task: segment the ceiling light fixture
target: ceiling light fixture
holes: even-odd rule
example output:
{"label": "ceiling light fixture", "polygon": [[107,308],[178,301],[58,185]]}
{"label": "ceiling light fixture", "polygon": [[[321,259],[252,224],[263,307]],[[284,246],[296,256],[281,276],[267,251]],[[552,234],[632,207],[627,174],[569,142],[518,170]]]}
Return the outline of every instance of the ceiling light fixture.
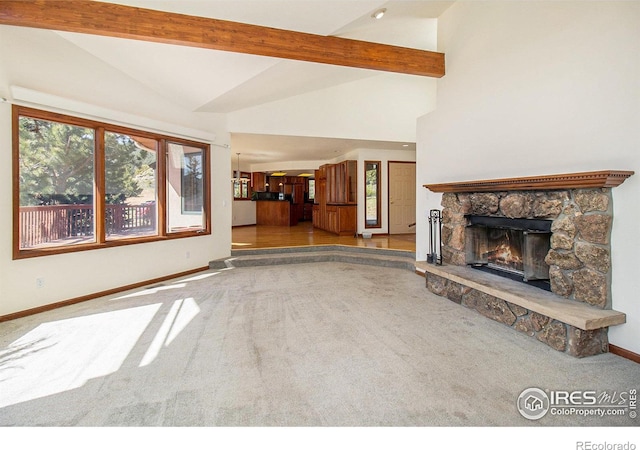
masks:
{"label": "ceiling light fixture", "polygon": [[237,157],[237,171],[234,172],[234,177],[232,178],[232,182],[238,182],[249,181],[249,178],[245,177],[242,177],[242,175],[240,171],[240,153],[236,153]]}
{"label": "ceiling light fixture", "polygon": [[377,20],[381,19],[385,14],[387,10],[385,9],[387,8],[382,8],[377,10],[370,16],[373,18]]}

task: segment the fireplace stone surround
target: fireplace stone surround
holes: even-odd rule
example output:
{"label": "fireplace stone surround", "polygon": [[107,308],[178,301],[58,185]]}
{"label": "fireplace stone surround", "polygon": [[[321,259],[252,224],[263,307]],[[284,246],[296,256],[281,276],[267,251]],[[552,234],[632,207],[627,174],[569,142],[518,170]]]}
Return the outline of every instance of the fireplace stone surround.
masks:
{"label": "fireplace stone surround", "polygon": [[[423,265],[427,289],[530,336],[557,350],[579,358],[608,352],[608,327],[625,322],[625,315],[612,309],[611,286],[611,231],[613,216],[611,189],[620,184],[634,172],[600,171],[546,176],[424,185],[433,192],[442,192],[442,266]],[[497,280],[500,276],[489,274],[478,275],[474,269],[468,268],[465,249],[470,216],[500,217],[514,219],[541,219],[551,221],[550,249],[544,259],[549,268],[550,293],[531,286],[517,286],[518,282]],[[584,321],[578,320],[572,314],[592,318]]]}

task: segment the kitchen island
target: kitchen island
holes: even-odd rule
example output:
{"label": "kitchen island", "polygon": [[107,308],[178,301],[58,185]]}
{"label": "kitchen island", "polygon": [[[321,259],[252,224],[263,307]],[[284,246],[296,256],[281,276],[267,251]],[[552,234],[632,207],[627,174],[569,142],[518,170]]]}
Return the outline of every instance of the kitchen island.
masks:
{"label": "kitchen island", "polygon": [[255,200],[256,204],[256,225],[282,226],[294,226],[298,224],[298,216],[289,199],[283,200]]}

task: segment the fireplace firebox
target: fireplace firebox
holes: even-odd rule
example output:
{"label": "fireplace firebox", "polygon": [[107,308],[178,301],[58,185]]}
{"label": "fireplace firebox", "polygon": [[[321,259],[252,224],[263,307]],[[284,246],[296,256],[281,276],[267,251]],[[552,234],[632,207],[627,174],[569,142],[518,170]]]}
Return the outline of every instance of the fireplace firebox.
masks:
{"label": "fireplace firebox", "polygon": [[546,290],[551,290],[549,279],[549,266],[544,260],[550,248],[551,228],[552,221],[539,219],[514,219],[498,217],[466,215],[468,225],[465,230],[465,253],[466,263],[472,267],[533,285]]}

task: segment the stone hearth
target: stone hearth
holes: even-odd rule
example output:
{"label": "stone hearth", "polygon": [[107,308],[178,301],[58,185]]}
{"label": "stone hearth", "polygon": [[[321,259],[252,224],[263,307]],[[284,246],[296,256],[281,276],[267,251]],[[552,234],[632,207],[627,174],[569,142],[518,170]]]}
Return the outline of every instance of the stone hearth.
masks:
{"label": "stone hearth", "polygon": [[[582,308],[610,311],[612,307],[611,288],[611,231],[613,219],[611,187],[616,186],[633,173],[607,171],[516,179],[490,180],[424,186],[435,192],[442,192],[442,264],[464,267],[466,271],[476,272],[467,267],[465,250],[469,215],[521,219],[543,219],[552,221],[550,247],[545,259],[548,265],[551,290],[561,308],[573,304]],[[608,352],[607,325],[595,327],[576,326],[557,318],[563,314],[540,314],[535,306],[528,308],[503,300],[505,296],[493,290],[479,289],[471,283],[460,282],[460,276],[451,277],[429,270],[425,274],[429,290],[533,337],[557,350],[579,357]],[[470,273],[468,278],[476,277]]]}

